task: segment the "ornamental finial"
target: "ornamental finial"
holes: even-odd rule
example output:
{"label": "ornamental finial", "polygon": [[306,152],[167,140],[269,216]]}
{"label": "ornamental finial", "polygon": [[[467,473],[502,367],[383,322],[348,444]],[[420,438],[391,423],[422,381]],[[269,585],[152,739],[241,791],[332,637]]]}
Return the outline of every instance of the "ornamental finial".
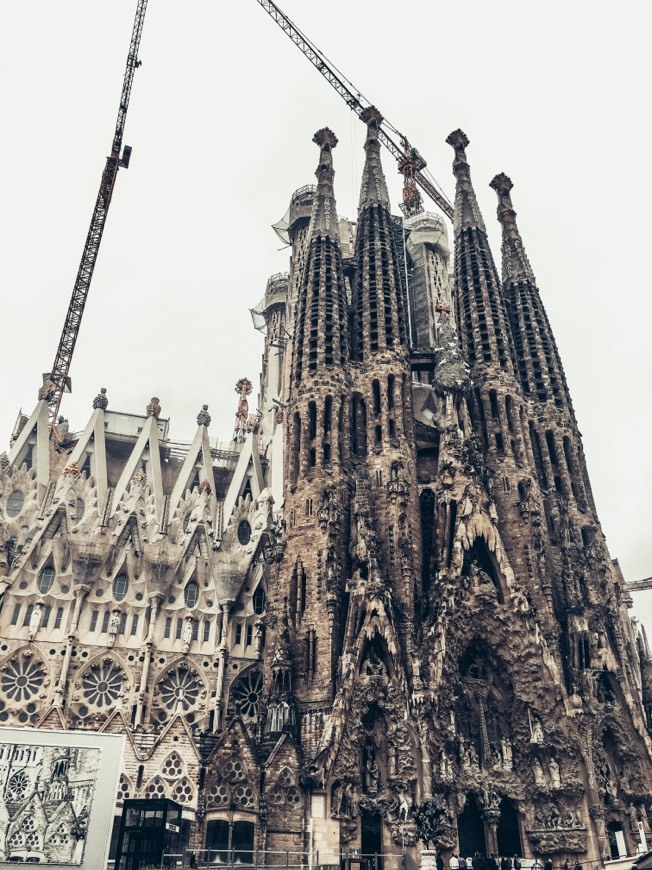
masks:
{"label": "ornamental finial", "polygon": [[208,405],[204,404],[201,410],[197,416],[197,426],[204,426],[208,427],[211,422],[211,417],[208,411]]}
{"label": "ornamental finial", "polygon": [[108,406],[108,398],[106,394],[107,390],[103,386],[98,394],[93,401],[93,409],[100,409],[105,410]]}
{"label": "ornamental finial", "polygon": [[152,416],[158,419],[161,412],[161,406],[158,398],[153,396],[150,402],[146,408],[146,416],[148,417]]}

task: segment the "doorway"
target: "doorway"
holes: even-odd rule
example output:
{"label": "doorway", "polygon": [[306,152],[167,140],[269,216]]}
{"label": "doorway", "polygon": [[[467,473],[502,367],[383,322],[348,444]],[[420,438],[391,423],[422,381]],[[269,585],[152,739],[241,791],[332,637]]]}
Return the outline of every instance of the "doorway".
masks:
{"label": "doorway", "polygon": [[486,855],[485,827],[477,804],[473,796],[469,796],[463,811],[458,818],[458,828],[459,854],[466,856],[474,856],[476,852],[483,856]]}
{"label": "doorway", "polygon": [[499,855],[512,857],[514,856],[523,857],[519,825],[519,818],[518,813],[511,800],[505,797],[500,801],[500,816],[497,829],[497,842]]}
{"label": "doorway", "polygon": [[361,815],[361,855],[370,870],[381,870],[382,838],[382,820],[379,813],[362,810]]}

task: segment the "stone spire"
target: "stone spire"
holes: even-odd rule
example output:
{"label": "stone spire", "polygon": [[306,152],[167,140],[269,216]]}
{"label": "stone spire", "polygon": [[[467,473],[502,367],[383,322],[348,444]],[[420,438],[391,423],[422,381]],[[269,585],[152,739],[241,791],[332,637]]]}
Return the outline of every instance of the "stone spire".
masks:
{"label": "stone spire", "polygon": [[495,176],[489,186],[495,190],[498,196],[498,219],[501,224],[503,233],[502,246],[502,276],[505,286],[508,282],[523,280],[535,282],[533,271],[524,249],[523,243],[516,222],[516,213],[513,207],[510,195],[513,184],[510,178],[503,173]]}
{"label": "stone spire", "polygon": [[334,172],[332,158],[332,149],[336,147],[338,140],[333,131],[328,128],[322,128],[314,134],[313,141],[320,147],[320,158],[318,167],[315,174],[317,178],[317,193],[314,200],[310,226],[310,237],[327,236],[333,239],[339,239],[337,214],[334,193]]}
{"label": "stone spire", "polygon": [[471,181],[470,170],[465,150],[470,141],[461,130],[455,130],[446,140],[455,150],[453,169],[456,178],[455,215],[455,258],[456,310],[462,347],[474,375],[479,367],[486,369],[497,365],[505,372],[513,375],[515,368],[515,354],[501,284],[489,245],[484,222],[479,209]]}
{"label": "stone spire", "polygon": [[368,107],[361,116],[367,124],[366,159],[363,171],[359,206],[355,256],[356,270],[352,299],[355,322],[354,331],[354,351],[357,361],[363,361],[373,353],[393,349],[398,350],[406,345],[407,337],[404,294],[386,183],[380,159],[380,146],[378,134],[382,116],[375,107]]}
{"label": "stone spire", "polygon": [[511,328],[514,339],[520,379],[525,394],[541,401],[553,401],[558,408],[565,407],[574,422],[574,415],[570,395],[557,346],[537,287],[534,274],[523,245],[510,195],[513,184],[508,176],[502,173],[493,178],[489,186],[496,191],[498,198],[497,214],[502,227],[503,282]]}
{"label": "stone spire", "polygon": [[453,165],[453,171],[457,181],[454,211],[454,226],[456,235],[460,230],[470,228],[477,228],[486,233],[486,228],[479,208],[471,181],[470,170],[465,150],[469,143],[469,139],[462,130],[457,129],[447,137],[446,142],[454,148],[455,154]]}
{"label": "stone spire", "polygon": [[367,138],[365,144],[366,159],[362,177],[359,205],[359,211],[370,205],[380,205],[389,211],[390,205],[386,182],[380,159],[380,143],[378,135],[383,118],[381,114],[373,105],[364,110],[361,116],[362,121],[367,124]]}
{"label": "stone spire", "polygon": [[320,148],[319,164],[316,172],[318,184],[313,206],[305,258],[299,283],[292,370],[292,384],[298,386],[308,373],[316,373],[322,366],[342,368],[348,360],[348,324],[344,275],[338,229],[338,221],[333,186],[334,172],[332,162],[332,149],[337,145],[337,138],[329,128],[322,128],[312,139]]}

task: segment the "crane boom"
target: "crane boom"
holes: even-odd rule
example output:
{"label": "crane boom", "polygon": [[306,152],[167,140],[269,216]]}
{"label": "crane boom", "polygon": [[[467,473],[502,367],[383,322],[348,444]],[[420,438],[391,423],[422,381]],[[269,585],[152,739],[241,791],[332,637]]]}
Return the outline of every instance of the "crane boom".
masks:
{"label": "crane boom", "polygon": [[123,135],[135,71],[140,64],[138,53],[148,0],[137,0],[137,5],[126,66],[111,152],[107,158],[73,290],[52,369],[47,377],[51,383],[43,386],[48,403],[50,424],[56,422],[64,390],[69,382],[70,366],[97,258],[119,167],[128,168],[131,150],[127,145],[122,152]]}
{"label": "crane boom", "polygon": [[[359,92],[354,92],[338,73],[321,52],[293,23],[272,0],[258,0],[258,2],[344,100],[359,118],[366,107]],[[452,222],[453,218],[453,206],[446,196],[422,171],[427,165],[415,149],[411,147],[407,139],[394,128],[393,132],[399,137],[400,145],[381,127],[378,138],[398,162],[400,171],[408,178],[412,178]],[[411,213],[421,209],[417,206]]]}

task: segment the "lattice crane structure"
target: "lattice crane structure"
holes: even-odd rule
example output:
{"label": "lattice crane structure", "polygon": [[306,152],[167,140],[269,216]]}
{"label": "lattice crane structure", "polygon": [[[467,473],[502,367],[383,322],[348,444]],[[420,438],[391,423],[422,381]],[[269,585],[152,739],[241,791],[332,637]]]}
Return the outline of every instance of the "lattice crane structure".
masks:
{"label": "lattice crane structure", "polygon": [[122,146],[125,125],[135,71],[141,65],[138,54],[148,0],[138,0],[131,37],[111,152],[107,158],[72,294],[51,372],[44,377],[45,382],[40,395],[47,399],[49,407],[49,418],[51,425],[55,425],[64,390],[70,388],[69,370],[92,278],[119,168],[128,168],[131,152],[131,146]]}
{"label": "lattice crane structure", "polygon": [[[423,212],[423,203],[419,188],[425,192],[445,215],[453,221],[453,205],[435,180],[424,172],[427,163],[419,153],[401,133],[385,119],[379,131],[379,139],[397,161],[399,172],[404,176],[403,199],[400,207],[406,218]],[[345,101],[354,112],[360,117],[369,103],[310,40],[295,25],[272,0],[258,0],[259,3]],[[392,135],[398,139],[398,145]]]}

